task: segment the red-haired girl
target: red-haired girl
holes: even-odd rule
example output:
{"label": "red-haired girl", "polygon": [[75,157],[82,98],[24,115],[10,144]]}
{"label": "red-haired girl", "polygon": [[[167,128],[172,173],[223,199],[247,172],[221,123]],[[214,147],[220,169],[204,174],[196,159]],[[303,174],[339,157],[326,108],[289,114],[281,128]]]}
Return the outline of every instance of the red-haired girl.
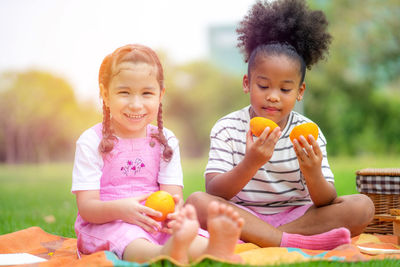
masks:
{"label": "red-haired girl", "polygon": [[[162,65],[154,51],[144,45],[126,45],[106,56],[100,68],[99,79],[100,94],[103,101],[103,122],[85,131],[77,142],[73,174],[72,192],[76,195],[78,214],[75,225],[79,251],[86,254],[102,250],[112,251],[121,259],[139,262],[144,262],[160,255],[167,255],[182,263],[187,263],[205,253],[232,261],[240,261],[239,256],[233,254],[235,245],[240,234],[243,221],[233,209],[223,204],[215,202],[209,205],[208,217],[210,240],[199,235],[199,224],[194,207],[190,205],[182,207],[182,191],[183,183],[178,141],[171,131],[163,127],[162,112],[162,101],[165,91]],[[142,204],[151,193],[163,189],[175,196],[176,207],[174,213],[168,215],[168,223],[159,223],[150,216],[160,217],[161,213]],[[150,124],[157,118],[157,126]]]}

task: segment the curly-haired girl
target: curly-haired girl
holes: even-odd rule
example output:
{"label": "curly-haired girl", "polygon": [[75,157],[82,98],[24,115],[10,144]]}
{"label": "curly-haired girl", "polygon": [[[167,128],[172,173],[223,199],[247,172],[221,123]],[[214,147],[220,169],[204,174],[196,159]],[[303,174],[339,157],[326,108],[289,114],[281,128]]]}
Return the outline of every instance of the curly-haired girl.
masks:
{"label": "curly-haired girl", "polygon": [[[293,127],[311,120],[293,110],[295,103],[303,98],[306,87],[304,79],[306,70],[323,58],[327,51],[332,38],[326,30],[328,24],[323,12],[310,10],[304,0],[280,0],[272,1],[256,2],[241,22],[237,30],[240,47],[248,64],[248,71],[243,78],[243,90],[250,95],[250,105],[221,118],[212,129],[210,136],[211,142],[208,162],[205,173],[207,193],[197,192],[191,195],[186,201],[196,206],[203,228],[205,226],[205,207],[210,201],[217,200],[231,204],[246,221],[242,230],[241,239],[263,247],[272,246],[297,247],[313,249],[330,249],[350,242],[350,235],[359,235],[372,219],[374,212],[374,206],[370,199],[364,195],[338,196],[334,186],[334,176],[328,164],[325,138],[321,131],[316,141],[311,135],[290,142],[289,135]],[[258,137],[254,137],[249,129],[249,120],[256,116],[265,117],[279,124],[269,135],[269,127]]]}

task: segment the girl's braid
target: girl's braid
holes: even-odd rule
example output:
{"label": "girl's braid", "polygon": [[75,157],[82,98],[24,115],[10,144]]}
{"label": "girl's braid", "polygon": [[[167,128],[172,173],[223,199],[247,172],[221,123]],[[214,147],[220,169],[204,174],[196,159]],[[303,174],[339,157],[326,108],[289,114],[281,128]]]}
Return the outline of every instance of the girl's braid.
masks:
{"label": "girl's braid", "polygon": [[173,152],[172,148],[168,145],[168,142],[165,136],[164,137],[163,128],[162,109],[162,103],[160,103],[159,106],[158,115],[157,119],[158,133],[155,133],[151,135],[152,137],[157,139],[162,146],[163,144],[164,149],[163,154],[163,159],[168,162],[169,160],[170,162]]}
{"label": "girl's braid", "polygon": [[100,153],[104,155],[105,154],[109,152],[113,149],[116,138],[113,134],[113,132],[111,128],[110,117],[110,111],[108,107],[106,106],[104,102],[103,103],[103,110],[102,135],[102,139],[99,145],[99,149]]}

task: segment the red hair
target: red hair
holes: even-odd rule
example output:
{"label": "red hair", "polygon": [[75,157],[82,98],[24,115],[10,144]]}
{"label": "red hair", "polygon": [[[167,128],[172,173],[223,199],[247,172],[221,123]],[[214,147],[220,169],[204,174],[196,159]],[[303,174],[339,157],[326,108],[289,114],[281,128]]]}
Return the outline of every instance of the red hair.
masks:
{"label": "red hair", "polygon": [[[151,48],[137,44],[133,44],[129,45],[126,45],[117,49],[111,54],[107,55],[104,59],[100,67],[99,74],[99,84],[102,84],[107,91],[112,77],[116,75],[115,71],[117,66],[123,62],[140,63],[145,63],[156,68],[157,71],[156,76],[160,89],[164,88],[164,79],[163,68],[157,55]],[[111,126],[110,110],[105,104],[103,99],[103,120],[102,139],[99,145],[99,152],[104,155],[112,150],[117,139],[113,133]],[[158,133],[152,134],[152,135],[163,147],[163,159],[167,161],[171,159],[173,152],[166,139],[163,132],[162,105],[160,101],[157,119]]]}

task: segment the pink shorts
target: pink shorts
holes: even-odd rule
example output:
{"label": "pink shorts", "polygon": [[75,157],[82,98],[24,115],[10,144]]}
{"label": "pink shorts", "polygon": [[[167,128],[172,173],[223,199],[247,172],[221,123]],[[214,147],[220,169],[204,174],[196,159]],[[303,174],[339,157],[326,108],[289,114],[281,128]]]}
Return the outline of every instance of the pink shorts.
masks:
{"label": "pink shorts", "polygon": [[156,244],[162,245],[167,241],[170,236],[169,234],[163,233],[150,234],[137,225],[126,223],[122,221],[116,221],[104,224],[92,224],[85,222],[79,215],[75,225],[75,229],[77,236],[77,249],[84,254],[90,254],[98,251],[105,250],[113,252],[122,260],[123,253],[127,245],[136,239],[142,238]]}
{"label": "pink shorts", "polygon": [[313,204],[309,204],[300,206],[294,206],[285,211],[279,213],[273,214],[261,214],[254,211],[246,207],[232,203],[233,204],[242,209],[245,210],[254,215],[265,222],[266,222],[276,228],[280,226],[291,222],[299,218],[305,214],[306,212]]}
{"label": "pink shorts", "polygon": [[[127,223],[119,220],[104,224],[94,224],[88,223],[78,216],[75,225],[75,229],[77,237],[77,253],[80,258],[80,253],[87,254],[91,254],[98,251],[107,250],[116,254],[121,260],[126,247],[133,241],[140,238],[145,239],[152,243],[160,245],[164,245],[170,236],[169,234],[160,232],[153,234],[147,232],[137,225]],[[207,230],[199,229],[198,234],[207,238],[208,234]]]}

